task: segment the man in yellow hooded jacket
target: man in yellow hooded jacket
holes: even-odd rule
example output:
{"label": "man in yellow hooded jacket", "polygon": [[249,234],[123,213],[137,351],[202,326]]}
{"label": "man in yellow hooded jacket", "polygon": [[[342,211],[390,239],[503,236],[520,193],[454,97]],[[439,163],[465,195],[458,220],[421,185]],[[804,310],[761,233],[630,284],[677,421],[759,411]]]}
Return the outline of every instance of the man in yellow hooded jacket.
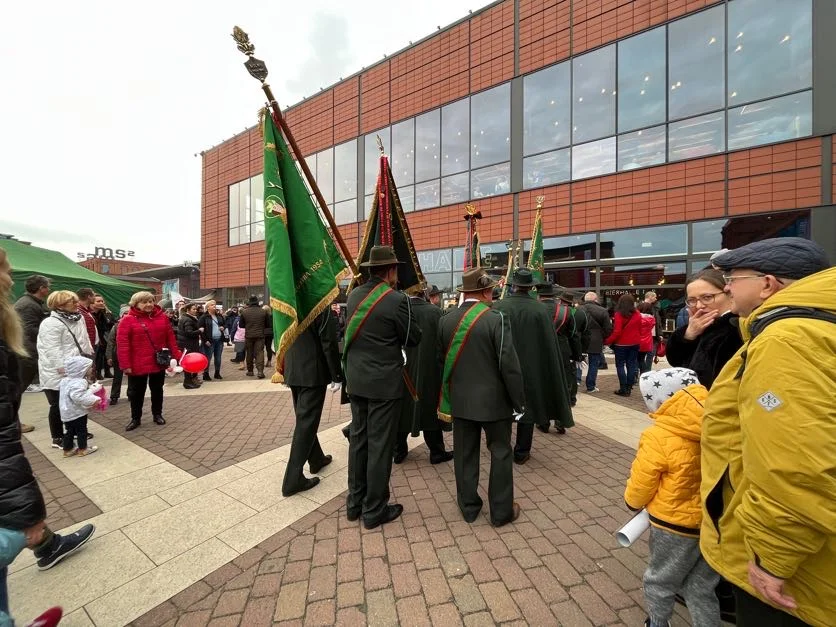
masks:
{"label": "man in yellow hooded jacket", "polygon": [[836,268],[830,268],[825,252],[813,242],[799,238],[779,238],[758,242],[713,256],[712,264],[723,272],[734,313],[739,314],[744,345],[721,372],[710,391],[703,420],[701,486],[703,512],[700,546],[707,563],[736,587],[738,625],[813,625],[821,627],[836,625],[836,323]]}

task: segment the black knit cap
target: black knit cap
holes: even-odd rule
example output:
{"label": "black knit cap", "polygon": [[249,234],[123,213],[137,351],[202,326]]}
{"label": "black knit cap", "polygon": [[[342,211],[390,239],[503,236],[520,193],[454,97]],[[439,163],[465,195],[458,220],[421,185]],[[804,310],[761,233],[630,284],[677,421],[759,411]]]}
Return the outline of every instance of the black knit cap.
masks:
{"label": "black knit cap", "polygon": [[716,268],[725,271],[736,269],[750,269],[761,273],[783,278],[800,279],[824,270],[831,266],[824,250],[817,244],[807,239],[796,237],[786,237],[784,238],[771,238],[749,244],[736,249],[719,253],[712,257],[711,262]]}

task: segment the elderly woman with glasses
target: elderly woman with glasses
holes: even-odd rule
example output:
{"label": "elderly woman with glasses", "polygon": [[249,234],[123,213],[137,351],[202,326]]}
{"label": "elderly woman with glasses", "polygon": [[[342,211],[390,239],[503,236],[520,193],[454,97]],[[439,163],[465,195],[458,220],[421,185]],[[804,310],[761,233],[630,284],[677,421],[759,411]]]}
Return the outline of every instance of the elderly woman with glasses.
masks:
{"label": "elderly woman with glasses", "polygon": [[693,276],[686,287],[686,303],[689,313],[688,324],[677,329],[670,338],[667,345],[667,359],[671,366],[690,368],[696,372],[702,385],[709,389],[720,371],[743,344],[738,326],[738,316],[731,312],[731,301],[725,290],[726,285],[722,273],[712,268],[707,268]]}

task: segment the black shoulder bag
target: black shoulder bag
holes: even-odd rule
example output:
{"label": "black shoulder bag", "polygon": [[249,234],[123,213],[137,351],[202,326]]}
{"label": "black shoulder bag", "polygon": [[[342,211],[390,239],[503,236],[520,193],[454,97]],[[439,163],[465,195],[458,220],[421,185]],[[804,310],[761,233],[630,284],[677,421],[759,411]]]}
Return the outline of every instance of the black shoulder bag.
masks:
{"label": "black shoulder bag", "polygon": [[143,328],[148,339],[154,351],[156,364],[162,368],[170,368],[171,353],[168,348],[157,349],[144,322],[138,322]]}
{"label": "black shoulder bag", "polygon": [[71,336],[78,350],[80,355],[89,359],[93,359],[95,362],[95,356],[84,352],[79,343],[76,337],[66,321],[59,317],[56,318],[62,322],[67,329]]}

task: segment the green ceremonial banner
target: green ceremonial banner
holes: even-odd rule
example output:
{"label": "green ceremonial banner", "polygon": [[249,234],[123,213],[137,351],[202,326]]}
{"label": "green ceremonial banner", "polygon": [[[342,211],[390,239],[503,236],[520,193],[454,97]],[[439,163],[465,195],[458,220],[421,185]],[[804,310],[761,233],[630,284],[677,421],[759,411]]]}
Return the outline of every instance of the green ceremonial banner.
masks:
{"label": "green ceremonial banner", "polygon": [[536,283],[542,283],[545,277],[544,268],[543,246],[542,225],[542,215],[541,210],[539,207],[536,213],[532,239],[531,249],[528,261],[528,266],[531,271]]}
{"label": "green ceremonial banner", "polygon": [[289,347],[317,316],[330,305],[339,293],[338,282],[346,272],[346,264],[337,249],[314,203],[285,142],[269,112],[264,117],[263,135],[264,139],[264,204],[267,284],[269,289],[276,351],[276,373],[271,380],[275,383],[282,382],[283,359]]}

